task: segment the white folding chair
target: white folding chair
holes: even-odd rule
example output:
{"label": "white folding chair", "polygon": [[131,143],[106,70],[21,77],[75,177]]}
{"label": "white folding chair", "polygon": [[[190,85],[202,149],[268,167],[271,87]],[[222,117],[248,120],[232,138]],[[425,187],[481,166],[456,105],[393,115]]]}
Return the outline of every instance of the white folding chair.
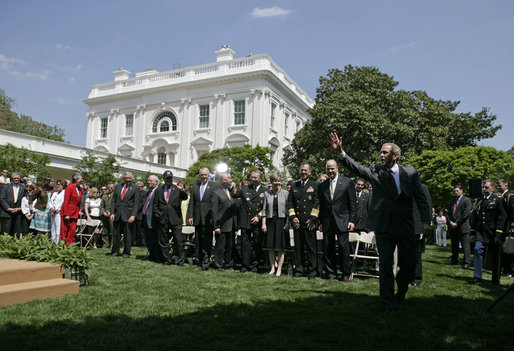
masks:
{"label": "white folding chair", "polygon": [[[377,266],[379,258],[378,251],[374,249],[376,243],[375,234],[372,232],[362,232],[358,234],[354,232],[349,232],[349,242],[355,242],[355,249],[354,253],[350,255],[353,259],[352,261],[351,278],[356,275],[361,276],[366,276],[379,277],[378,274],[373,274],[370,272],[357,272],[356,266],[358,259],[363,259],[366,264],[366,261],[371,261]],[[364,251],[359,253],[359,247],[361,243],[364,244]]]}

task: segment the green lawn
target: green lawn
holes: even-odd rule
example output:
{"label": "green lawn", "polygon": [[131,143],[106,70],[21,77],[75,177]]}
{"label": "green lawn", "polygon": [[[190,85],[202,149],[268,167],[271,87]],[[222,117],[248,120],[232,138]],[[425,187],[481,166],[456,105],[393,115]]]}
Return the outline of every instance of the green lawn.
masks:
{"label": "green lawn", "polygon": [[514,293],[509,294],[491,313],[483,314],[486,307],[514,281],[502,281],[500,288],[486,283],[474,287],[465,282],[472,277],[472,271],[448,265],[449,249],[429,247],[424,257],[424,280],[420,286],[409,290],[405,304],[398,307],[394,315],[383,315],[378,294],[378,278],[357,278],[349,283],[334,281],[297,279],[231,271],[216,272],[212,270],[202,273],[198,267],[164,266],[141,260],[145,253],[144,249],[134,248],[132,259],[106,257],[107,250],[94,250],[97,265],[91,271],[90,286],[81,287],[78,295],[36,301],[0,309],[0,350],[96,350],[109,349],[132,350],[196,350],[200,348],[211,350],[272,350],[325,350],[348,349],[377,350],[459,350],[482,349],[493,350],[512,349],[512,332],[514,324]]}

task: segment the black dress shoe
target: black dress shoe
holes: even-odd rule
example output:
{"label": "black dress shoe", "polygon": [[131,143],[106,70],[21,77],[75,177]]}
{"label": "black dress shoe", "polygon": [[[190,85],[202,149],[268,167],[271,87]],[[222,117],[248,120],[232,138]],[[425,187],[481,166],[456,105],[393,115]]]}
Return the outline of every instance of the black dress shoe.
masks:
{"label": "black dress shoe", "polygon": [[203,271],[207,271],[208,269],[208,267],[202,267],[201,271],[202,270]]}
{"label": "black dress shoe", "polygon": [[476,278],[476,277],[468,281],[469,284],[477,284],[481,282],[482,280],[480,278]]}
{"label": "black dress shoe", "polygon": [[166,261],[164,262],[163,263],[163,264],[168,266],[173,264],[172,263],[171,261]]}
{"label": "black dress shoe", "polygon": [[246,268],[241,268],[240,271],[240,273],[244,273],[248,271]]}
{"label": "black dress shoe", "polygon": [[405,300],[406,295],[407,291],[405,290],[400,291],[400,290],[396,293],[395,298],[395,302],[400,304],[404,302]]}
{"label": "black dress shoe", "polygon": [[222,268],[216,268],[217,273],[218,272],[221,272],[222,270]]}
{"label": "black dress shoe", "polygon": [[464,264],[463,267],[463,269],[466,269],[470,267],[470,265],[468,264]]}
{"label": "black dress shoe", "polygon": [[131,256],[127,254],[123,254],[122,257],[125,258],[130,258]]}
{"label": "black dress shoe", "polygon": [[112,253],[111,252],[110,257],[115,257],[119,256],[119,253]]}

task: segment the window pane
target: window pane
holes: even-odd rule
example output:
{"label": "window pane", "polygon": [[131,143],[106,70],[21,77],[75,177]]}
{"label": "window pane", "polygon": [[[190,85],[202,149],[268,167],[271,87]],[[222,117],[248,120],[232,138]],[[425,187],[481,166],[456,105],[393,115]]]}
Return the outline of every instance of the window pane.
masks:
{"label": "window pane", "polygon": [[107,138],[107,134],[108,118],[103,118],[101,119],[100,134],[100,138]]}
{"label": "window pane", "polygon": [[200,108],[199,124],[199,128],[208,128],[209,126],[209,105],[201,105]]}
{"label": "window pane", "polygon": [[126,116],[126,128],[125,135],[128,136],[132,136],[133,134],[133,115],[131,114]]}
{"label": "window pane", "polygon": [[275,124],[276,105],[275,104],[271,104],[271,127],[274,128]]}
{"label": "window pane", "polygon": [[237,125],[245,124],[245,103],[244,99],[239,101],[235,101],[234,104],[234,124]]}
{"label": "window pane", "polygon": [[169,125],[168,121],[163,121],[160,126],[160,132],[165,132],[169,131]]}

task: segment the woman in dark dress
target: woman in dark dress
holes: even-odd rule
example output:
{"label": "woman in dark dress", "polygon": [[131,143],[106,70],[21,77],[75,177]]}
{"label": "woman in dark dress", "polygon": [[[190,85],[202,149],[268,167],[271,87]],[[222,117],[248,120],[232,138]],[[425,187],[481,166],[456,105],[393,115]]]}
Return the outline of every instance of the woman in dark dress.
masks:
{"label": "woman in dark dress", "polygon": [[286,204],[288,196],[288,191],[282,188],[282,179],[276,174],[270,174],[270,181],[272,185],[272,189],[264,192],[264,199],[262,225],[262,229],[266,236],[267,247],[269,250],[269,257],[271,269],[269,273],[271,275],[275,274],[280,277],[284,261],[284,250],[288,238],[286,238],[287,218],[287,214]]}

